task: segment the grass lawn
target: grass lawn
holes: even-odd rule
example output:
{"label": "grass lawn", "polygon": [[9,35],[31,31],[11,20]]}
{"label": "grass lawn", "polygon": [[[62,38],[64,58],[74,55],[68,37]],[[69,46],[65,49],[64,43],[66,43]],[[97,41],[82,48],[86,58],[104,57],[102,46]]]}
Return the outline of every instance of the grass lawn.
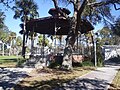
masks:
{"label": "grass lawn", "polygon": [[22,89],[27,90],[51,90],[56,87],[59,86],[63,85],[61,84],[67,82],[76,78],[77,77],[81,76],[93,70],[95,70],[95,68],[93,67],[77,67],[75,68],[71,71],[64,71],[57,69],[48,69],[48,68],[40,70],[35,70],[29,74],[30,76],[26,78],[22,81],[20,82],[16,88],[16,90],[24,90]]}
{"label": "grass lawn", "polygon": [[0,67],[15,67],[20,59],[23,57],[19,56],[0,56]]}
{"label": "grass lawn", "polygon": [[120,90],[120,70],[119,68],[118,72],[115,77],[111,85],[110,86],[109,90]]}

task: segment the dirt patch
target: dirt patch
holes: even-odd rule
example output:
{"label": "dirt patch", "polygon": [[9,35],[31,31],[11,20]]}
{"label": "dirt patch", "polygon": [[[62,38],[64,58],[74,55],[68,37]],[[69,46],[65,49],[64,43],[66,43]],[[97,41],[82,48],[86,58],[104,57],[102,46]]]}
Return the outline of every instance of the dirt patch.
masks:
{"label": "dirt patch", "polygon": [[[31,87],[31,90],[34,88],[43,88],[45,86],[48,88],[53,88],[57,86],[59,86],[63,83],[67,82],[76,78],[77,77],[81,76],[91,71],[91,70],[95,70],[95,67],[94,69],[89,67],[84,68],[78,67],[79,68],[74,68],[73,71],[64,71],[57,69],[47,69],[49,68],[38,70],[33,70],[30,74],[29,72],[29,77],[22,79],[24,80],[20,82],[18,86],[19,86],[20,89],[20,86],[22,90],[24,87],[24,90],[30,89]],[[43,90],[45,89],[41,89],[39,90]],[[48,89],[47,89],[45,90],[50,90]],[[28,89],[25,89],[26,88]]]}

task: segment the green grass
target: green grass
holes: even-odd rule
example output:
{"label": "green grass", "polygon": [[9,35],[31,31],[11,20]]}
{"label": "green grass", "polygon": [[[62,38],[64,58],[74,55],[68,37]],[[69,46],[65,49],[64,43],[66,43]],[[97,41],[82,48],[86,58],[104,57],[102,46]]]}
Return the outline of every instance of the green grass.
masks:
{"label": "green grass", "polygon": [[18,58],[22,56],[0,56],[0,59],[7,59]]}
{"label": "green grass", "polygon": [[115,77],[111,85],[110,86],[109,90],[120,90],[120,70],[119,68],[118,72]]}
{"label": "green grass", "polygon": [[23,59],[21,56],[0,56],[0,67],[15,67],[18,63],[19,61]]}
{"label": "green grass", "polygon": [[19,56],[0,56],[0,62],[1,64],[4,63],[17,62],[18,58],[22,58]]}

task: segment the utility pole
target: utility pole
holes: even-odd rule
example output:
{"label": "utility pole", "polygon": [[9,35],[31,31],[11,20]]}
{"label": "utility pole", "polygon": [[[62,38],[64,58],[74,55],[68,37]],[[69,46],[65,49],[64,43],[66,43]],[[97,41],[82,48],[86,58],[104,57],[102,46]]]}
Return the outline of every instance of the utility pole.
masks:
{"label": "utility pole", "polygon": [[97,54],[96,51],[97,53],[96,48],[97,44],[96,46],[97,43],[96,38],[96,34],[94,34],[94,55],[95,63],[94,63],[96,68],[97,64]]}
{"label": "utility pole", "polygon": [[95,68],[97,65],[97,59],[96,48],[96,39],[94,39],[94,48],[95,60]]}

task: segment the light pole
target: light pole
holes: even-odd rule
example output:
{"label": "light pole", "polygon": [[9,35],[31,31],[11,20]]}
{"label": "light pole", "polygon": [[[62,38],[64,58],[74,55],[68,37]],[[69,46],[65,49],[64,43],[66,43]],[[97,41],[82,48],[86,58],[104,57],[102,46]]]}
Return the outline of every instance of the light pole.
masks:
{"label": "light pole", "polygon": [[96,68],[97,64],[97,51],[96,50],[97,46],[97,42],[96,37],[98,34],[99,33],[95,33],[94,36],[94,53],[95,65]]}
{"label": "light pole", "polygon": [[94,52],[95,58],[94,56],[95,62],[95,68],[97,65],[97,59],[96,48],[96,38],[94,36]]}

